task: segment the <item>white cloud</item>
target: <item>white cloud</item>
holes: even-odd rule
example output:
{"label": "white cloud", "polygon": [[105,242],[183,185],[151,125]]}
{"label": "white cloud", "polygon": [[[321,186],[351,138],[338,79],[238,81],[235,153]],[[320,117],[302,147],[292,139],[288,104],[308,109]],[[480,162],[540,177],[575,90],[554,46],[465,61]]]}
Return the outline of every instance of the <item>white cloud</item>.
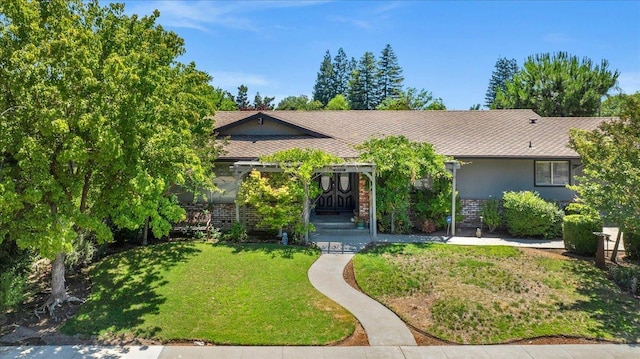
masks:
{"label": "white cloud", "polygon": [[311,6],[323,3],[326,1],[259,1],[249,2],[237,1],[229,2],[207,1],[172,1],[129,1],[125,8],[127,13],[136,13],[142,15],[151,14],[153,10],[157,9],[161,12],[159,22],[165,26],[197,29],[203,31],[210,31],[216,27],[220,27],[255,32],[259,32],[265,30],[251,18],[250,14],[262,12],[268,9]]}
{"label": "white cloud", "polygon": [[372,25],[367,21],[359,19],[355,19],[342,17],[334,17],[332,20],[335,22],[344,23],[349,24],[356,27],[364,29],[371,29]]}
{"label": "white cloud", "polygon": [[618,79],[618,85],[624,93],[628,94],[632,94],[636,92],[640,91],[640,72],[621,72],[621,73]]}
{"label": "white cloud", "polygon": [[247,73],[235,72],[212,72],[213,79],[212,83],[215,87],[230,88],[235,88],[241,85],[246,85],[251,89],[252,86],[273,86],[275,83],[261,75]]}

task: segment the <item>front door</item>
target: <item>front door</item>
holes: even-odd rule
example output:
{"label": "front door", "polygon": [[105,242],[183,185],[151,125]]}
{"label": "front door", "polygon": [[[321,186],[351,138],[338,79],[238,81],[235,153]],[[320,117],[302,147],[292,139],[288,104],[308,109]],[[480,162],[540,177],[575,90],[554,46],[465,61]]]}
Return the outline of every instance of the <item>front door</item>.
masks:
{"label": "front door", "polygon": [[316,203],[316,214],[336,214],[346,212],[352,212],[356,205],[356,196],[358,192],[356,186],[356,173],[335,173],[332,175],[323,175],[318,180],[318,186],[321,188],[322,192]]}

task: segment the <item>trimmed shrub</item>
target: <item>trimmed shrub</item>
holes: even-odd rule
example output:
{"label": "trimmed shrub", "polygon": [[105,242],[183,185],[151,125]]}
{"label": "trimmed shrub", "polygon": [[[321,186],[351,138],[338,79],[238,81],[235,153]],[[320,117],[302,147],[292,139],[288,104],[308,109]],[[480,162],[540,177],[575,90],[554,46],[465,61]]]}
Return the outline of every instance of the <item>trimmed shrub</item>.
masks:
{"label": "trimmed shrub", "polygon": [[592,233],[602,231],[602,220],[598,217],[585,215],[575,214],[571,215],[565,216],[563,220],[563,238],[565,249],[578,254],[588,256],[594,256],[597,250],[598,237]]}
{"label": "trimmed shrub", "polygon": [[640,259],[640,233],[624,232],[623,238],[625,250],[626,255],[632,259]]}
{"label": "trimmed shrub", "polygon": [[499,212],[499,204],[497,199],[491,198],[482,204],[481,214],[483,218],[483,223],[487,225],[490,232],[494,232],[496,228],[502,224],[502,218]]}
{"label": "trimmed shrub", "polygon": [[636,266],[615,266],[610,268],[610,273],[614,280],[620,287],[624,291],[632,292],[632,294],[636,295],[640,294],[640,287],[638,287],[638,282],[640,279],[640,267]]}
{"label": "trimmed shrub", "polygon": [[555,238],[561,235],[562,220],[564,213],[555,204],[548,202],[541,198],[537,192],[523,191],[519,192],[505,192],[503,196],[503,203],[504,215],[508,231],[511,235],[518,236],[543,236],[546,238]]}

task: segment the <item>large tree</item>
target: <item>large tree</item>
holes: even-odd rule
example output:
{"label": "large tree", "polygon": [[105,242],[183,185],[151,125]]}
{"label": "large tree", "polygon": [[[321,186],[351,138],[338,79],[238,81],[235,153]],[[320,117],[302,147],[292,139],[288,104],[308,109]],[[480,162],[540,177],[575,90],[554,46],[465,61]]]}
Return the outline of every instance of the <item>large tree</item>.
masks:
{"label": "large tree", "polygon": [[601,107],[599,112],[599,116],[605,116],[603,117],[612,116],[621,116],[623,108],[626,103],[634,98],[640,102],[640,92],[636,92],[635,94],[629,95],[622,93],[606,97],[606,99],[602,102]]}
{"label": "large tree", "polygon": [[355,67],[355,60],[353,59],[349,60],[349,59],[343,49],[344,48],[339,48],[337,53],[333,60],[333,71],[334,75],[333,80],[333,88],[334,92],[332,98],[338,95],[342,95],[347,96],[348,86],[349,81],[351,74]]}
{"label": "large tree", "polygon": [[215,88],[213,93],[213,97],[212,99],[215,106],[216,110],[223,111],[233,111],[238,109],[237,105],[232,94],[224,90],[219,88]]}
{"label": "large tree", "polygon": [[286,97],[277,104],[276,110],[294,110],[305,111],[320,110],[323,108],[323,104],[319,101],[315,100],[311,100],[305,95],[298,96],[290,96]]}
{"label": "large tree", "polygon": [[15,241],[21,248],[34,248],[43,256],[52,259],[52,294],[45,304],[51,313],[57,304],[70,300],[65,287],[64,259],[75,237],[91,233],[100,243],[112,239],[109,223],[119,228],[137,228],[147,220],[155,236],[166,234],[174,221],[185,215],[170,191],[173,183],[191,188],[212,188],[212,165],[217,149],[211,136],[212,122],[205,116],[213,114],[213,88],[208,85],[211,78],[191,65],[179,64],[175,59],[184,52],[183,41],[174,33],[165,31],[155,23],[159,13],[143,17],[123,15],[124,5],[100,6],[97,0],[87,2],[80,0],[53,0],[49,1],[0,1],[0,109],[0,241]]}
{"label": "large tree", "polygon": [[397,97],[386,97],[376,108],[376,110],[447,110],[441,98],[434,98],[432,93],[424,89],[418,90],[415,88],[410,87],[405,91],[401,91]]}
{"label": "large tree", "polygon": [[387,98],[396,98],[401,95],[404,78],[402,75],[402,68],[399,66],[397,57],[390,44],[387,44],[385,48],[382,51],[377,66],[377,87],[378,97],[381,101]]}
{"label": "large tree", "polygon": [[235,98],[236,105],[238,110],[243,111],[251,110],[254,108],[252,108],[248,98],[248,87],[245,85],[240,85],[238,88],[238,93],[236,97]]}
{"label": "large tree", "polygon": [[511,80],[506,82],[504,90],[498,91],[494,104],[495,108],[523,108],[532,109],[542,116],[556,116],[560,117],[583,116],[592,116],[597,115],[601,99],[615,85],[619,75],[618,71],[609,71],[607,60],[602,60],[599,65],[594,65],[590,59],[586,58],[580,59],[565,52],[559,52],[552,55],[548,53],[535,55],[528,58],[523,67]]}
{"label": "large tree", "polygon": [[257,92],[254,98],[253,109],[258,110],[273,110],[274,106],[272,102],[275,100],[275,97],[271,97],[265,96],[264,98],[259,94],[261,93]]}
{"label": "large tree", "polygon": [[495,108],[494,103],[498,91],[505,91],[505,83],[511,80],[518,71],[517,61],[514,59],[509,59],[504,57],[497,60],[491,77],[485,97],[485,106],[488,108]]}
{"label": "large tree", "polygon": [[350,104],[350,108],[354,110],[373,110],[379,104],[381,100],[378,95],[377,65],[375,55],[370,52],[365,52],[358,64],[356,69],[352,72],[350,82],[349,80],[348,99]]}
{"label": "large tree", "polygon": [[327,50],[319,69],[313,91],[313,100],[320,101],[324,107],[336,93],[334,82],[335,73],[334,72],[334,68],[329,50]]}
{"label": "large tree", "polygon": [[629,233],[640,234],[640,166],[640,96],[627,96],[622,104],[620,118],[609,122],[603,122],[595,131],[571,130],[570,145],[580,155],[584,167],[582,176],[577,177],[578,185],[572,187],[579,194],[579,200],[600,211],[604,214],[607,221],[621,227],[622,230]]}

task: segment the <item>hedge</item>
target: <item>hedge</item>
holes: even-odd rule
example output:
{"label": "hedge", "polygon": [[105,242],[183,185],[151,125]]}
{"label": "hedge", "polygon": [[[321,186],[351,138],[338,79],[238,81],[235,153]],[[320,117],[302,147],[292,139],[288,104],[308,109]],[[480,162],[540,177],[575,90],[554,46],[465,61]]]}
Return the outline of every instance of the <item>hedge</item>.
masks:
{"label": "hedge", "polygon": [[602,232],[602,222],[600,217],[576,214],[574,215],[569,215],[564,217],[563,224],[563,238],[565,249],[578,254],[588,256],[592,256],[596,254],[598,243],[598,237],[592,233],[595,232]]}
{"label": "hedge", "polygon": [[518,236],[543,236],[546,238],[555,238],[561,235],[562,218],[565,214],[555,204],[548,202],[541,198],[537,192],[523,191],[521,192],[505,192],[503,196],[504,204],[503,202],[504,215],[508,231],[511,235]]}
{"label": "hedge", "polygon": [[629,232],[624,232],[623,241],[624,239],[624,246],[627,257],[628,255],[632,259],[640,259],[640,233],[636,232],[637,233]]}

